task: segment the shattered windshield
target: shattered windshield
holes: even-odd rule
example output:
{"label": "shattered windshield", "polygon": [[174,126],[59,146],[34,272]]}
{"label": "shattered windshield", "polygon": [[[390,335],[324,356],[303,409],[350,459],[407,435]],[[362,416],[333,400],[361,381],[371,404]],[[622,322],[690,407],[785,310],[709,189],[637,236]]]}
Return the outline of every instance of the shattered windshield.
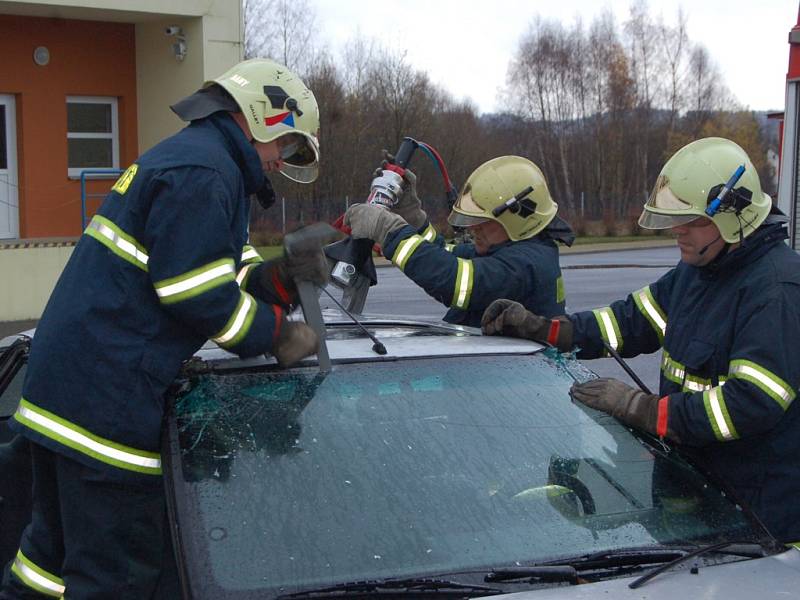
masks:
{"label": "shattered windshield", "polygon": [[567,392],[574,378],[588,376],[576,363],[563,365],[542,355],[463,357],[336,366],[326,377],[313,370],[199,375],[176,401],[180,458],[175,482],[178,516],[191,585],[197,598],[265,598],[320,586],[376,578],[422,576],[531,562],[620,547],[751,538],[754,534],[742,513],[686,462],[638,439],[608,416],[571,402]]}

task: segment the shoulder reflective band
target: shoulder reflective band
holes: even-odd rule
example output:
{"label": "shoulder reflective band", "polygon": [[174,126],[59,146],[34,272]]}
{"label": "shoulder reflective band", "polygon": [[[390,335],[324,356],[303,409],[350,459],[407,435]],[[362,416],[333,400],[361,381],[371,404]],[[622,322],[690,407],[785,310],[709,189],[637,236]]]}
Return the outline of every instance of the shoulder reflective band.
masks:
{"label": "shoulder reflective band", "polygon": [[[682,386],[683,391],[699,392],[711,389],[714,385],[712,379],[708,378],[703,378],[695,375],[687,374],[685,366],[681,363],[673,359],[665,349],[662,356],[661,367],[664,377],[669,380]],[[717,378],[721,386],[727,379],[727,375],[718,375]]]}
{"label": "shoulder reflective band", "polygon": [[648,286],[637,291],[632,294],[635,302],[639,310],[650,323],[657,334],[660,342],[663,343],[667,321],[665,313],[655,300]]}
{"label": "shoulder reflective band", "polygon": [[437,233],[433,225],[429,223],[429,224],[421,234],[425,241],[432,242],[436,237]]}
{"label": "shoulder reflective band", "polygon": [[192,298],[226,283],[235,280],[235,271],[233,259],[221,259],[175,277],[156,282],[154,286],[162,304],[171,304]]}
{"label": "shoulder reflective band", "polygon": [[241,261],[243,263],[256,263],[263,262],[263,259],[254,247],[250,245],[245,245],[242,250]]}
{"label": "shoulder reflective band", "polygon": [[93,434],[87,430],[31,403],[22,398],[14,415],[16,421],[45,436],[64,445],[102,462],[124,469],[150,475],[161,475],[161,460],[159,454],[132,448],[103,438]]}
{"label": "shoulder reflective band", "polygon": [[257,263],[250,263],[252,264],[247,264],[240,269],[236,277],[236,280],[241,289],[245,289],[251,272],[255,267]]}
{"label": "shoulder reflective band", "polygon": [[131,236],[124,232],[111,221],[99,215],[95,215],[85,230],[85,234],[95,239],[104,245],[113,253],[144,271],[148,270],[147,265],[149,258],[143,246]]}
{"label": "shoulder reflective band", "polygon": [[458,267],[457,275],[453,297],[452,307],[464,310],[468,308],[473,285],[474,271],[473,261],[457,257]]}
{"label": "shoulder reflective band", "polygon": [[446,251],[451,252],[454,250],[455,246],[455,244],[451,244],[447,243],[444,247]]}
{"label": "shoulder reflective band", "polygon": [[613,350],[621,351],[623,342],[618,323],[614,314],[610,307],[606,307],[599,309],[594,309],[593,312],[598,323],[603,339]]}
{"label": "shoulder reflective band", "polygon": [[797,393],[783,380],[768,370],[750,361],[738,359],[730,361],[729,372],[730,377],[734,377],[746,380],[756,385],[764,392],[771,397],[786,411]]}
{"label": "shoulder reflective band", "polygon": [[242,291],[239,303],[225,326],[219,333],[212,337],[213,341],[226,348],[236,345],[242,338],[246,336],[252,323],[257,305],[250,295]]}
{"label": "shoulder reflective band", "polygon": [[392,262],[402,270],[404,270],[406,263],[413,253],[422,242],[423,240],[422,236],[418,235],[412,235],[412,236],[404,240],[399,243],[392,258]]}
{"label": "shoulder reflective band", "polygon": [[703,392],[703,399],[706,412],[713,431],[716,437],[720,441],[726,441],[739,438],[738,434],[735,429],[725,403],[722,387],[719,386]]}
{"label": "shoulder reflective band", "polygon": [[31,561],[23,554],[19,549],[13,563],[11,569],[26,585],[41,594],[52,597],[61,598],[65,591],[65,587],[63,579],[43,569]]}

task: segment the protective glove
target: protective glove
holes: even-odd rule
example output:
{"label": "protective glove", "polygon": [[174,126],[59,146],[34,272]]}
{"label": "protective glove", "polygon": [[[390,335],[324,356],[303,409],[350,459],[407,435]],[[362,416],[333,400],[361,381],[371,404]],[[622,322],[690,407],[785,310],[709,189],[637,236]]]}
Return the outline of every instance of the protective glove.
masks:
{"label": "protective glove", "polygon": [[280,324],[280,330],[278,338],[272,347],[272,352],[281,367],[289,367],[300,360],[317,352],[319,348],[319,338],[312,328],[302,322],[283,319]]}
{"label": "protective glove", "polygon": [[525,309],[522,304],[508,299],[499,299],[492,302],[483,313],[481,321],[481,327],[484,335],[502,335],[527,339],[555,346],[561,352],[566,352],[572,348],[573,336],[573,329],[571,321],[565,316],[560,316],[550,319],[537,315]]}
{"label": "protective glove", "polygon": [[288,306],[297,303],[296,281],[308,281],[320,287],[326,286],[330,278],[330,269],[322,246],[333,241],[340,235],[329,224],[317,223],[292,233],[294,240],[291,253],[265,262],[259,266],[259,285],[252,291],[258,298],[268,303]]}
{"label": "protective glove", "polygon": [[379,206],[366,204],[354,204],[349,207],[344,216],[344,224],[350,227],[352,237],[356,239],[361,238],[370,239],[384,246],[385,237],[390,233],[400,229],[408,224],[401,216]]}
{"label": "protective glove", "polygon": [[[404,183],[403,188],[403,192],[398,201],[391,209],[394,212],[402,217],[411,225],[416,229],[422,228],[425,224],[427,220],[427,215],[421,208],[421,202],[417,194],[417,180],[416,175],[411,171],[405,168],[403,176]],[[373,175],[377,177],[381,175],[384,168],[390,163],[394,163],[394,156],[386,150],[382,150],[384,158],[381,168],[376,169]]]}
{"label": "protective glove", "polygon": [[658,396],[633,388],[613,378],[600,378],[573,385],[569,391],[572,398],[586,405],[611,415],[626,425],[657,435],[665,435],[658,432],[659,400]]}

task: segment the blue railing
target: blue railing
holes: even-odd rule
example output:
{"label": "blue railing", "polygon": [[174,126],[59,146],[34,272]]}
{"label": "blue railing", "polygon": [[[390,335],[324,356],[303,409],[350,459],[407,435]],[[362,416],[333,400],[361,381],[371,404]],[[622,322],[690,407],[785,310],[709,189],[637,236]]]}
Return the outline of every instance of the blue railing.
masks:
{"label": "blue railing", "polygon": [[86,202],[87,198],[102,198],[106,196],[108,192],[100,193],[88,193],[86,185],[87,179],[109,179],[119,177],[123,172],[123,170],[117,169],[85,169],[80,173],[81,195],[81,219],[82,223],[81,232],[87,227],[86,208]]}

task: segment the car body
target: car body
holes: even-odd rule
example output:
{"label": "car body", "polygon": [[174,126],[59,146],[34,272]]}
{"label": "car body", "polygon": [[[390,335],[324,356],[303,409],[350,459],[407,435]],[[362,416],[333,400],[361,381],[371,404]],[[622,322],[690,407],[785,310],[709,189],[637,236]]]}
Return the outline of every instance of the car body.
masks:
{"label": "car body", "polygon": [[[628,429],[609,416],[572,402],[568,392],[572,382],[594,376],[576,360],[530,341],[480,335],[478,330],[412,318],[363,316],[358,319],[383,346],[385,353],[344,313],[328,311],[324,316],[330,365],[322,368],[314,356],[291,369],[281,369],[270,356],[242,360],[208,343],[186,366],[170,390],[162,453],[175,552],[174,576],[159,593],[161,598],[225,599],[351,597],[479,597],[510,594],[534,600],[563,598],[736,599],[792,597],[800,587],[800,550],[783,548],[722,487],[661,441]],[[29,333],[0,343],[16,342],[16,372],[6,383],[5,403],[18,390]],[[679,558],[668,571],[634,589],[627,587],[638,577]],[[699,548],[706,551],[694,560],[688,555]]]}

